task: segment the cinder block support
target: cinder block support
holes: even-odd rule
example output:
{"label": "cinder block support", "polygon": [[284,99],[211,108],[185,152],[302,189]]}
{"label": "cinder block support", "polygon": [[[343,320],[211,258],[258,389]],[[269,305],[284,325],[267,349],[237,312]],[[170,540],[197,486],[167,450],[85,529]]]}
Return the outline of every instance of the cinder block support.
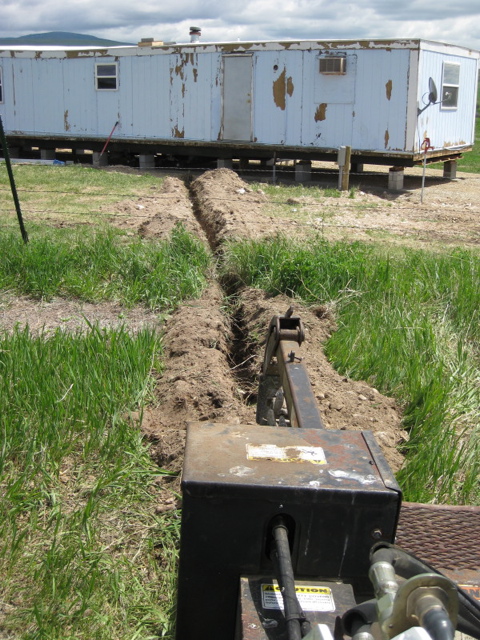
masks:
{"label": "cinder block support", "polygon": [[15,159],[21,158],[20,157],[20,148],[18,147],[9,146],[8,149],[8,151],[10,158]]}
{"label": "cinder block support", "polygon": [[249,159],[247,158],[240,158],[239,167],[240,171],[248,171],[249,167]]}
{"label": "cinder block support", "polygon": [[457,161],[455,160],[445,161],[444,164],[443,177],[447,179],[452,179],[452,180],[456,178],[457,166]]}
{"label": "cinder block support", "polygon": [[356,163],[352,162],[351,165],[351,174],[360,174],[364,172],[364,164],[362,163]]}
{"label": "cinder block support", "polygon": [[140,154],[139,157],[139,165],[140,169],[148,169],[155,168],[155,155],[151,154]]}
{"label": "cinder block support", "polygon": [[217,161],[217,168],[224,168],[231,169],[233,168],[233,164],[232,159],[228,158],[218,158]]}
{"label": "cinder block support", "polygon": [[92,164],[96,167],[105,166],[109,165],[108,164],[108,157],[107,153],[93,152]]}
{"label": "cinder block support", "polygon": [[393,167],[389,169],[388,189],[392,191],[398,191],[403,190],[404,184],[404,167]]}
{"label": "cinder block support", "polygon": [[295,181],[301,183],[311,182],[311,175],[312,165],[311,161],[298,161],[295,165]]}
{"label": "cinder block support", "polygon": [[40,152],[40,158],[43,160],[54,160],[55,158],[55,150],[53,149],[41,149]]}

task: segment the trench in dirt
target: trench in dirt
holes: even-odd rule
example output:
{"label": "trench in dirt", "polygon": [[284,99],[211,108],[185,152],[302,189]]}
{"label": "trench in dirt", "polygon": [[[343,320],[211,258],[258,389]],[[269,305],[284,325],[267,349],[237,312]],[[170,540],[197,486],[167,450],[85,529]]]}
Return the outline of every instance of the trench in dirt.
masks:
{"label": "trench in dirt", "polygon": [[[150,443],[153,457],[160,466],[178,472],[182,467],[186,425],[190,421],[213,421],[222,423],[255,425],[258,377],[263,359],[264,344],[268,325],[273,315],[284,313],[293,302],[284,295],[269,297],[261,290],[238,287],[234,290],[224,291],[217,280],[213,280],[200,298],[180,306],[167,321],[164,330],[164,348],[165,370],[156,387],[157,406],[144,411],[141,428]],[[401,428],[401,414],[393,399],[384,396],[364,382],[357,382],[341,376],[331,367],[324,354],[323,345],[335,329],[335,320],[324,307],[309,309],[297,306],[295,310],[302,318],[306,331],[307,358],[305,364],[326,429],[371,430],[394,472],[400,469],[403,459],[397,447],[409,437]],[[173,202],[142,225],[139,231],[146,237],[157,237],[178,221],[209,244],[218,256],[224,242],[236,238],[255,238],[277,234],[277,221],[258,214],[265,201],[261,194],[255,193],[232,171],[223,169],[205,173],[190,184],[190,190],[179,180],[169,177],[165,182],[164,191],[173,195]],[[168,211],[168,225],[165,224],[165,210]],[[179,479],[165,481],[178,485]],[[176,506],[169,502],[168,509]]]}

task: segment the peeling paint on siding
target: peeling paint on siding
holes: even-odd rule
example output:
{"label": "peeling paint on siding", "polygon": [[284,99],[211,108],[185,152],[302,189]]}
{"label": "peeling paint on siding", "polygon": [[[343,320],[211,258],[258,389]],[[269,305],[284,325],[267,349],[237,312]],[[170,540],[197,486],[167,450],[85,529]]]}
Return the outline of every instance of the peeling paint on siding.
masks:
{"label": "peeling paint on siding", "polygon": [[386,97],[390,102],[392,90],[392,80],[389,80],[386,84]]}
{"label": "peeling paint on siding", "polygon": [[443,143],[443,148],[445,148],[447,149],[451,147],[456,147],[467,146],[468,143],[466,141],[462,140],[461,140],[457,142],[445,141]]}
{"label": "peeling paint on siding", "polygon": [[194,82],[196,83],[198,79],[198,70],[197,68],[193,68],[193,74]]}
{"label": "peeling paint on siding", "polygon": [[286,84],[285,80],[286,76],[286,72],[285,68],[280,75],[273,83],[273,95],[276,106],[285,111],[286,105]]}
{"label": "peeling paint on siding", "polygon": [[287,80],[287,85],[286,90],[287,88],[287,94],[291,97],[293,94],[294,90],[294,86],[293,81],[291,77],[288,77]]}
{"label": "peeling paint on siding", "polygon": [[316,122],[322,121],[326,119],[326,117],[327,103],[321,103],[317,108],[314,118]]}
{"label": "peeling paint on siding", "polygon": [[294,86],[293,81],[291,75],[286,79],[286,69],[284,69],[277,79],[273,83],[273,96],[276,106],[285,111],[286,105],[286,95],[292,96],[294,90]]}
{"label": "peeling paint on siding", "polygon": [[388,128],[385,132],[384,140],[385,144],[385,149],[389,148],[388,147],[389,141],[389,133]]}
{"label": "peeling paint on siding", "polygon": [[68,115],[69,113],[67,108],[64,113],[64,127],[65,131],[70,131],[70,127],[71,129],[68,119]]}
{"label": "peeling paint on siding", "polygon": [[181,132],[178,128],[178,126],[175,126],[172,131],[172,137],[177,138],[184,138],[184,129],[181,130]]}
{"label": "peeling paint on siding", "polygon": [[90,51],[80,50],[66,50],[65,53],[66,58],[73,59],[73,58],[84,57],[98,56],[102,57],[112,55],[109,54],[107,48],[103,50]]}

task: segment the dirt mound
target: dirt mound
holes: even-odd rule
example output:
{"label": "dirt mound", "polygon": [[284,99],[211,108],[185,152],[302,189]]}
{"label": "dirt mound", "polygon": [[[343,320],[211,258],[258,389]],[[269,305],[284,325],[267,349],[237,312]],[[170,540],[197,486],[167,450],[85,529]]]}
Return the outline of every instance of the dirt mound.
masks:
{"label": "dirt mound", "polygon": [[226,239],[239,238],[257,238],[267,235],[274,235],[279,229],[278,222],[272,217],[265,215],[263,208],[267,198],[260,193],[252,191],[244,181],[235,173],[228,169],[219,169],[206,172],[192,183],[191,191],[196,202],[197,214],[213,248],[218,248]]}
{"label": "dirt mound", "polygon": [[237,424],[248,423],[255,424],[255,409],[246,405],[243,400],[244,394],[232,372],[234,365],[230,356],[230,345],[233,339],[231,321],[221,310],[222,292],[216,285],[212,285],[200,299],[180,307],[166,322],[164,337],[165,368],[156,386],[157,405],[144,413],[141,428],[152,444],[154,457],[160,466],[172,470],[180,470],[182,465],[185,430],[188,422],[207,420]]}
{"label": "dirt mound", "polygon": [[183,182],[177,178],[167,177],[163,183],[162,194],[160,199],[156,202],[154,206],[150,205],[149,208],[150,213],[154,208],[155,214],[140,225],[139,232],[143,237],[165,239],[169,237],[173,228],[177,223],[181,223],[188,231],[204,240],[205,236],[200,225],[196,219],[193,212],[193,206],[190,200],[188,191]]}
{"label": "dirt mound", "polygon": [[[153,196],[139,198],[134,201],[126,200],[116,204],[114,208],[115,215],[110,219],[111,225],[136,233],[146,238],[168,239],[174,226],[179,222],[190,232],[205,241],[205,235],[193,212],[193,205],[190,199],[188,190],[182,180],[174,177],[167,177],[159,190],[154,192]],[[111,206],[108,211],[111,213]]]}

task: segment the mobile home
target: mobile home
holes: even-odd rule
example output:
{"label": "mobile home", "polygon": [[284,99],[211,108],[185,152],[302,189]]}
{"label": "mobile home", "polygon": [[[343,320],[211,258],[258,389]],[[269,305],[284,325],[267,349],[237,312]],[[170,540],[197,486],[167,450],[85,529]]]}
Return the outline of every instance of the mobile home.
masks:
{"label": "mobile home", "polygon": [[109,149],[133,150],[141,154],[178,154],[227,158],[291,158],[301,160],[335,160],[339,146],[351,147],[353,164],[375,163],[399,167],[411,166],[423,160],[424,139],[429,139],[428,160],[453,161],[472,148],[474,142],[479,52],[462,47],[415,39],[358,41],[354,40],[164,44],[152,42],[131,46],[106,48],[0,47],[0,112],[11,147],[38,146],[44,150],[60,146],[98,151],[114,129]]}

